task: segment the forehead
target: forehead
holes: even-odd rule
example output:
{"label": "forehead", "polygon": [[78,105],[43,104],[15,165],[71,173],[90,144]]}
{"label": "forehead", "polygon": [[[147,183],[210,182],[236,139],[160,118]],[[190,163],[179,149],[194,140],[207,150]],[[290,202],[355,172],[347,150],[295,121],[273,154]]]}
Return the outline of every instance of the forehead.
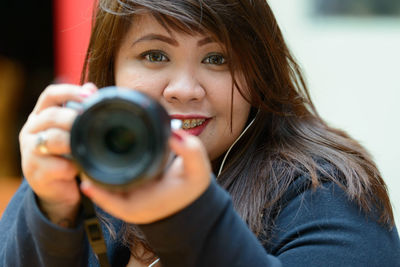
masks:
{"label": "forehead", "polygon": [[214,42],[221,44],[219,41],[217,41],[213,34],[203,31],[198,31],[189,29],[189,27],[185,26],[181,23],[171,20],[165,21],[161,21],[157,19],[153,15],[149,13],[144,13],[146,14],[135,15],[131,18],[131,22],[127,32],[125,35],[126,38],[132,40],[148,34],[157,34],[169,37],[176,40],[178,36],[183,36],[186,40],[188,36],[189,37],[193,37],[193,39],[202,39],[207,38]]}
{"label": "forehead", "polygon": [[158,22],[154,16],[150,14],[137,14],[139,15],[134,15],[132,18],[131,25],[128,32],[132,33],[132,32],[136,34],[146,33],[150,31],[155,31],[159,33],[169,34],[167,28],[166,28]]}

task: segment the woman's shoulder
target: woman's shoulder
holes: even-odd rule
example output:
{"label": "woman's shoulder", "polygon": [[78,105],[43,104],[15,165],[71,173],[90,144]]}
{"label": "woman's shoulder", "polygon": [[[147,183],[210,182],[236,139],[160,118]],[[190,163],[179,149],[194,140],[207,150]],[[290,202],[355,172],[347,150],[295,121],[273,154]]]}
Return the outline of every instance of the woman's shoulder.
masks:
{"label": "woman's shoulder", "polygon": [[312,177],[311,173],[304,171],[299,171],[282,196],[280,201],[281,211],[290,209],[291,207],[296,208],[300,211],[322,216],[323,215],[330,216],[335,215],[348,218],[353,217],[348,215],[352,214],[366,220],[379,221],[379,211],[372,206],[370,208],[370,212],[366,212],[357,201],[360,196],[355,196],[350,194],[347,182],[340,170],[333,164],[325,160],[316,160],[318,167],[316,173],[316,177]]}
{"label": "woman's shoulder", "polygon": [[[320,182],[318,186],[313,186],[311,177],[306,174],[297,176],[282,198],[281,207],[274,222],[275,227],[271,233],[271,238],[266,247],[269,252],[279,257],[284,264],[302,266],[301,262],[307,263],[311,254],[316,266],[342,265],[347,266],[399,266],[400,262],[400,242],[396,227],[391,227],[378,222],[379,216],[377,212],[365,213],[355,201],[350,198],[346,191],[345,185],[341,184],[340,178],[327,180],[323,173],[320,173]],[[323,168],[327,174],[337,174],[335,167],[331,164],[323,162]]]}
{"label": "woman's shoulder", "polygon": [[284,205],[299,195],[304,193],[310,190],[314,191],[322,189],[331,184],[335,184],[345,190],[345,181],[342,175],[338,169],[332,164],[323,159],[319,159],[315,161],[317,165],[315,173],[315,178],[311,173],[305,169],[300,167],[295,171],[292,179],[289,185],[283,194],[281,198],[280,204]]}

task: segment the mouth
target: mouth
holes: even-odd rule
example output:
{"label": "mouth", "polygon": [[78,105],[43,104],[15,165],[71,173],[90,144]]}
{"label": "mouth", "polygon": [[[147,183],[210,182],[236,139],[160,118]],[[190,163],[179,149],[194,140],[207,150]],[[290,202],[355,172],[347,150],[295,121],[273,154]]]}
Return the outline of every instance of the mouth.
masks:
{"label": "mouth", "polygon": [[206,126],[211,119],[203,116],[191,115],[190,116],[184,115],[171,115],[171,118],[180,120],[182,123],[181,129],[182,129],[189,133],[190,134],[195,135],[197,136],[201,134],[206,127]]}

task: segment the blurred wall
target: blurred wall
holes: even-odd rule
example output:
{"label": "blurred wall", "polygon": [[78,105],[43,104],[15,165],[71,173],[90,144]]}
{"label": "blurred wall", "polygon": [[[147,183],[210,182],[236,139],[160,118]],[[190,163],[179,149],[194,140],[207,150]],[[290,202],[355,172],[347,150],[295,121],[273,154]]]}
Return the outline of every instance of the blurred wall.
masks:
{"label": "blurred wall", "polygon": [[53,0],[54,10],[54,33],[55,37],[54,41],[55,53],[55,73],[57,80],[68,83],[80,84],[80,77],[90,36],[91,20],[94,4],[94,0]]}
{"label": "blurred wall", "polygon": [[388,186],[395,212],[396,224],[400,226],[400,176],[399,171],[400,159],[399,155],[400,149],[400,32],[400,17],[329,17],[315,16],[312,11],[315,0],[268,0],[274,12],[292,51],[302,66],[309,84],[312,97],[322,117],[326,119],[331,125],[344,129],[369,150],[381,171]]}

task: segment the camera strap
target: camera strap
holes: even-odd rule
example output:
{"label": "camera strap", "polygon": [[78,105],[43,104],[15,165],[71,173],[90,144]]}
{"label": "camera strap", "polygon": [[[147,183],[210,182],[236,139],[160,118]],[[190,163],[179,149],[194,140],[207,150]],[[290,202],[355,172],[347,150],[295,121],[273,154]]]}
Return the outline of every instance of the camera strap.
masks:
{"label": "camera strap", "polygon": [[[107,249],[102,230],[99,219],[97,218],[93,202],[89,198],[82,194],[81,193],[84,221],[84,225],[85,231],[89,241],[89,243],[98,260],[101,267],[110,267],[107,255]],[[80,182],[80,179],[77,180]]]}

